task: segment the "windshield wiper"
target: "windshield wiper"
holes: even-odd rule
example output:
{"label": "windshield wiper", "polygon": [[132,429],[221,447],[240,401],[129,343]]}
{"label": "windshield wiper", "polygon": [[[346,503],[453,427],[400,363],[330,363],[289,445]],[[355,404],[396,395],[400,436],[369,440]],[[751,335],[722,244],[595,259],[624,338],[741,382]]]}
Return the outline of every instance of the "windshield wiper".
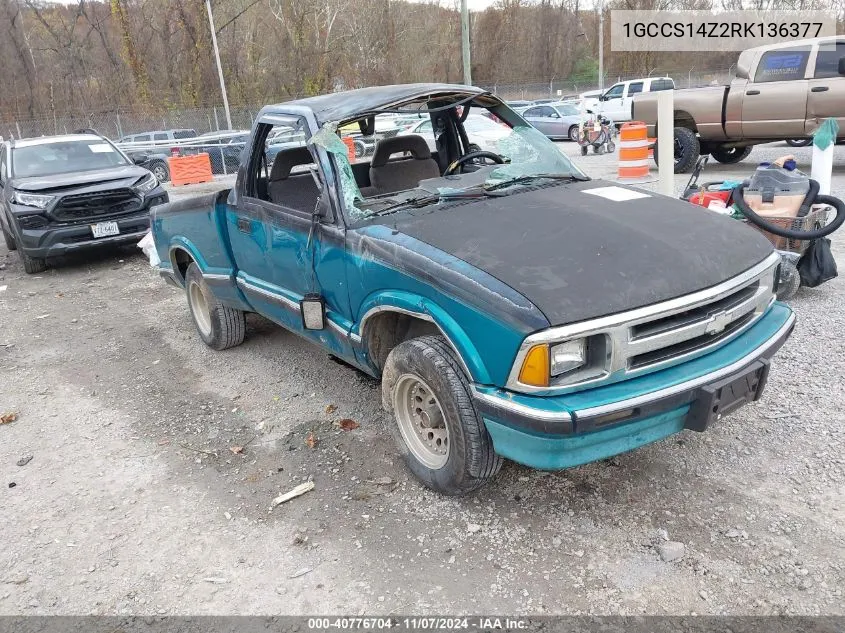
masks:
{"label": "windshield wiper", "polygon": [[562,174],[546,173],[544,174],[533,174],[516,177],[512,179],[488,185],[481,186],[484,192],[493,191],[528,182],[540,179],[547,179],[565,181],[570,181],[585,182],[590,180],[589,177],[578,174],[560,173]]}
{"label": "windshield wiper", "polygon": [[453,193],[448,193],[420,196],[402,201],[370,213],[367,217],[372,217],[386,215],[407,208],[420,208],[443,200],[447,201],[465,199],[475,199],[483,197],[484,193],[477,193],[458,191]]}

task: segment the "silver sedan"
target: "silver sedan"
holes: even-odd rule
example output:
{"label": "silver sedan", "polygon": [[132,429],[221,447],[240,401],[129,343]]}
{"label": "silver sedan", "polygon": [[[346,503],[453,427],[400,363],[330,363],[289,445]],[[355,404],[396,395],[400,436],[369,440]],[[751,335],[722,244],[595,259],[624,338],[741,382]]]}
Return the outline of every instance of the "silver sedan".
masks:
{"label": "silver sedan", "polygon": [[578,135],[578,127],[581,121],[581,113],[578,106],[570,103],[552,103],[532,106],[521,110],[520,114],[527,122],[553,140],[566,139],[577,141]]}

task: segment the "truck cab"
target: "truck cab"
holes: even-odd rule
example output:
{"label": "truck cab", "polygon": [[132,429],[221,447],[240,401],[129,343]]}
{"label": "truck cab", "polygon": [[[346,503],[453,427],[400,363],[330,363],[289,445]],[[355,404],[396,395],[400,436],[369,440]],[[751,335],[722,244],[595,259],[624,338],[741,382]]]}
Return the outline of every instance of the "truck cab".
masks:
{"label": "truck cab", "polygon": [[673,80],[668,77],[649,77],[620,82],[616,83],[599,96],[598,111],[615,123],[622,123],[632,120],[632,107],[634,96],[643,93],[674,89],[675,85]]}

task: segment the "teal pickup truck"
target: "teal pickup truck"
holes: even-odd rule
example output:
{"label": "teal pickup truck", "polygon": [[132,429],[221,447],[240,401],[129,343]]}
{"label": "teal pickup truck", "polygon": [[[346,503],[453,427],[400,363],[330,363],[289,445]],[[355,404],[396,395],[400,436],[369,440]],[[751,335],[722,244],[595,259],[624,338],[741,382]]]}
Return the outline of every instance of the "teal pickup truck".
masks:
{"label": "teal pickup truck", "polygon": [[[494,476],[505,458],[539,469],[561,469],[609,457],[687,429],[701,431],[741,405],[759,398],[766,382],[771,357],[791,333],[795,320],[790,308],[775,301],[780,259],[764,237],[738,222],[686,203],[622,185],[590,179],[554,145],[492,94],[476,88],[434,83],[359,89],[264,107],[255,121],[233,189],[154,207],[152,229],[162,276],[184,290],[197,331],[206,344],[221,351],[245,340],[245,312],[255,312],[313,341],[330,354],[382,380],[383,407],[392,415],[387,425],[410,470],[427,486],[446,494],[468,493]],[[355,125],[368,138],[384,119],[407,119],[408,113],[429,118],[427,129],[379,135],[372,155],[359,161],[344,134]],[[477,140],[464,124],[470,112],[488,116],[502,129]],[[267,141],[281,130],[302,142],[291,142],[268,160]]]}

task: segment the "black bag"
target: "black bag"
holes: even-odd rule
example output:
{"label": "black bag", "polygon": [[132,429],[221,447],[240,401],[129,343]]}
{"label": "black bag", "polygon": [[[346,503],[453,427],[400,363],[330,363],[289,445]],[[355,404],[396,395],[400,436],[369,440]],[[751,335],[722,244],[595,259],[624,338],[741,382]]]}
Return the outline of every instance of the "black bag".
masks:
{"label": "black bag", "polygon": [[815,287],[836,277],[838,273],[836,262],[831,251],[831,241],[826,238],[813,240],[798,262],[797,266],[800,276],[802,286]]}

